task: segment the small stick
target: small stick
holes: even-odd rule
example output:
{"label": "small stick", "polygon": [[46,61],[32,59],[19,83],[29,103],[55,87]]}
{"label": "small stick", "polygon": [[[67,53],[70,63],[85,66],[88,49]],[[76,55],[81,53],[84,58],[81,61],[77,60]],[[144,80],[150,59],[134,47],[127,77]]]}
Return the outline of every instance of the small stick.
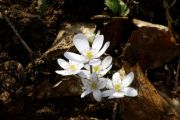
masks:
{"label": "small stick", "polygon": [[23,44],[25,48],[29,53],[30,58],[32,59],[33,53],[34,53],[31,49],[22,38],[17,31],[13,25],[10,21],[8,17],[4,14],[3,13],[2,11],[1,13],[3,17],[4,17],[8,24],[11,28],[15,34],[19,39],[22,44]]}

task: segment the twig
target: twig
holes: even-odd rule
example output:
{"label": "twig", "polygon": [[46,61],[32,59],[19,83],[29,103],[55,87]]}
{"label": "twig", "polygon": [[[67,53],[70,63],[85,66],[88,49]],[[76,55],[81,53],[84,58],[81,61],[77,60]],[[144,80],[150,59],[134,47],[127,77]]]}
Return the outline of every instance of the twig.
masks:
{"label": "twig", "polygon": [[10,21],[8,17],[2,12],[1,13],[3,17],[7,22],[8,24],[11,28],[15,34],[19,39],[22,44],[23,44],[25,48],[29,53],[30,58],[32,59],[32,57],[34,53],[31,49],[22,38],[13,25]]}

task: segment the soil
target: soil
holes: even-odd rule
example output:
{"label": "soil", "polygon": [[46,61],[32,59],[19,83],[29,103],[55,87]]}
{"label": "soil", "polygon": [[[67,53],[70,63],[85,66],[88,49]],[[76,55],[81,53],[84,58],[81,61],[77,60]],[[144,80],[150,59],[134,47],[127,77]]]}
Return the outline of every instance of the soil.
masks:
{"label": "soil", "polygon": [[[41,4],[41,0],[0,0],[0,76],[0,119],[3,120],[47,120],[51,119],[56,120],[106,120],[116,119],[118,120],[122,119],[122,115],[116,115],[116,111],[114,109],[115,104],[113,100],[103,102],[99,103],[95,101],[89,96],[83,99],[81,99],[79,95],[52,95],[51,89],[53,85],[57,83],[57,77],[59,77],[54,71],[59,68],[56,61],[59,56],[53,57],[49,59],[44,59],[42,63],[37,64],[37,58],[40,58],[52,45],[57,36],[58,32],[63,28],[64,23],[91,22],[97,25],[97,29],[101,29],[104,27],[101,20],[96,21],[91,19],[93,16],[102,14],[105,12],[109,12],[104,4],[104,0],[52,0],[42,0],[45,4]],[[168,22],[166,17],[165,10],[162,4],[162,0],[144,1],[139,0],[137,1],[132,1],[124,0],[130,7],[131,11],[129,17],[131,19],[136,18],[154,23],[168,26]],[[148,77],[155,86],[156,84],[158,89],[164,87],[168,92],[171,97],[178,97],[177,91],[173,93],[175,87],[175,79],[179,79],[178,72],[177,72],[180,58],[177,56],[167,63],[169,70],[165,70],[164,65],[154,69],[150,69],[147,71]],[[173,33],[177,39],[177,43],[180,42],[179,36],[180,30],[180,10],[177,6],[179,1],[177,1],[169,10],[172,16],[171,16],[174,21],[172,24]],[[17,32],[26,43],[32,51],[30,53],[20,40],[11,27],[14,26]],[[131,34],[127,34],[124,38],[126,38],[122,46],[124,46]],[[164,77],[167,78],[166,74],[171,78],[165,81],[161,81]],[[160,82],[155,80],[159,77]],[[117,56],[114,52],[112,56]],[[6,21],[10,21],[11,25]],[[176,74],[172,72],[176,70]],[[117,66],[112,69],[117,69]],[[128,31],[132,33],[132,30]],[[113,53],[110,50],[109,53]],[[173,79],[174,81],[168,81]]]}

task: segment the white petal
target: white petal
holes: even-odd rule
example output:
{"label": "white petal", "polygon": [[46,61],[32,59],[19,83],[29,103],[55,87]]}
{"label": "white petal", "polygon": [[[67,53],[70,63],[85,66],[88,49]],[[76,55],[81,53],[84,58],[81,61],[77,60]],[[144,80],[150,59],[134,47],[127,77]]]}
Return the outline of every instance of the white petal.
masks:
{"label": "white petal", "polygon": [[99,75],[100,73],[100,77],[104,76],[112,67],[112,66],[111,64],[108,68],[101,71],[100,71]]}
{"label": "white petal", "polygon": [[81,98],[83,98],[87,95],[91,93],[91,91],[89,90],[84,91],[81,95]]}
{"label": "white petal", "polygon": [[84,88],[87,89],[89,88],[89,84],[90,84],[88,80],[89,79],[86,79],[82,78],[81,81],[83,85]]}
{"label": "white petal", "polygon": [[105,78],[100,78],[99,82],[98,83],[98,89],[101,89],[105,87],[107,83],[107,79]]}
{"label": "white petal", "polygon": [[113,85],[111,80],[109,79],[108,79],[106,84],[106,88],[111,89],[113,89]]}
{"label": "white petal", "polygon": [[92,49],[93,49],[95,53],[99,52],[99,51],[102,47],[104,39],[104,36],[102,35],[98,35],[98,33],[95,37],[95,39],[92,45]]}
{"label": "white petal", "polygon": [[85,57],[75,53],[71,52],[65,52],[64,55],[67,59],[74,61],[81,62],[81,63],[85,63],[86,61]]}
{"label": "white petal", "polygon": [[131,87],[127,87],[123,89],[125,95],[127,96],[134,97],[138,95],[138,94],[137,90]]}
{"label": "white petal", "polygon": [[98,79],[98,75],[96,73],[92,73],[91,76],[91,80],[95,81],[95,83]]}
{"label": "white petal", "polygon": [[89,65],[96,65],[101,63],[101,60],[99,59],[93,59],[89,61]]}
{"label": "white petal", "polygon": [[58,64],[64,69],[67,69],[69,63],[63,59],[59,58],[60,59],[57,59]]}
{"label": "white petal", "polygon": [[77,74],[82,78],[85,78],[90,79],[90,71],[86,70],[81,70],[81,72]]}
{"label": "white petal", "polygon": [[112,57],[110,56],[108,56],[104,58],[102,62],[102,68],[105,69],[111,65],[112,61]]}
{"label": "white petal", "polygon": [[124,93],[119,92],[115,92],[112,96],[109,97],[109,99],[116,98],[120,98],[124,97]]}
{"label": "white petal", "polygon": [[93,97],[94,97],[96,101],[100,102],[101,100],[102,94],[101,96],[101,91],[100,90],[96,90],[94,91],[93,92]]}
{"label": "white petal", "polygon": [[125,87],[129,86],[132,82],[134,78],[134,74],[135,73],[131,72],[129,74],[125,76],[125,77],[122,81],[123,86]]}
{"label": "white petal", "polygon": [[55,72],[58,74],[64,75],[65,76],[74,74],[74,72],[70,72],[67,70],[56,70]]}
{"label": "white petal", "polygon": [[108,97],[113,95],[114,91],[112,90],[106,90],[102,92],[102,97]]}
{"label": "white petal", "polygon": [[97,58],[101,56],[103,54],[104,54],[108,47],[109,47],[110,43],[109,41],[107,42],[106,42],[102,49],[97,53],[95,57]]}
{"label": "white petal", "polygon": [[119,72],[117,72],[113,74],[112,79],[113,84],[120,83],[121,83],[120,75]]}
{"label": "white petal", "polygon": [[80,53],[84,53],[83,52],[90,49],[89,44],[87,37],[80,33],[76,35],[75,35],[73,39],[73,42],[76,48],[77,48]]}
{"label": "white petal", "polygon": [[75,65],[78,69],[79,70],[84,67],[84,64],[74,61],[69,60],[69,62],[71,65]]}
{"label": "white petal", "polygon": [[85,69],[90,70],[90,66],[91,65],[88,64],[84,65],[84,67]]}

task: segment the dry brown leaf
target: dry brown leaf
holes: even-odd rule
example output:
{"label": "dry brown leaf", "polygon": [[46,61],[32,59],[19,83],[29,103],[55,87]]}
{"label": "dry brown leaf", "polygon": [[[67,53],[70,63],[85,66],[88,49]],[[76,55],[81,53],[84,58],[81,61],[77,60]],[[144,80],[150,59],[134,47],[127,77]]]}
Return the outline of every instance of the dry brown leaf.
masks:
{"label": "dry brown leaf", "polygon": [[[135,74],[134,86],[138,91],[138,96],[135,98],[131,98],[127,97],[123,99],[124,111],[123,115],[125,120],[133,120],[135,117],[136,119],[137,120],[178,120],[179,116],[178,116],[176,111],[174,107],[161,97],[158,92],[152,84],[151,84],[141,68],[137,63],[134,67],[124,66],[125,70],[129,72],[129,71],[133,71]],[[130,113],[131,115],[128,114]]]}
{"label": "dry brown leaf", "polygon": [[132,64],[134,64],[138,62],[144,69],[155,68],[163,65],[168,62],[173,58],[180,55],[180,45],[176,44],[176,41],[174,37],[168,29],[167,27],[161,25],[157,25],[138,20],[135,20],[134,23],[139,27],[141,27],[136,31],[134,31],[128,41],[128,43],[123,52],[122,58],[126,61]]}

